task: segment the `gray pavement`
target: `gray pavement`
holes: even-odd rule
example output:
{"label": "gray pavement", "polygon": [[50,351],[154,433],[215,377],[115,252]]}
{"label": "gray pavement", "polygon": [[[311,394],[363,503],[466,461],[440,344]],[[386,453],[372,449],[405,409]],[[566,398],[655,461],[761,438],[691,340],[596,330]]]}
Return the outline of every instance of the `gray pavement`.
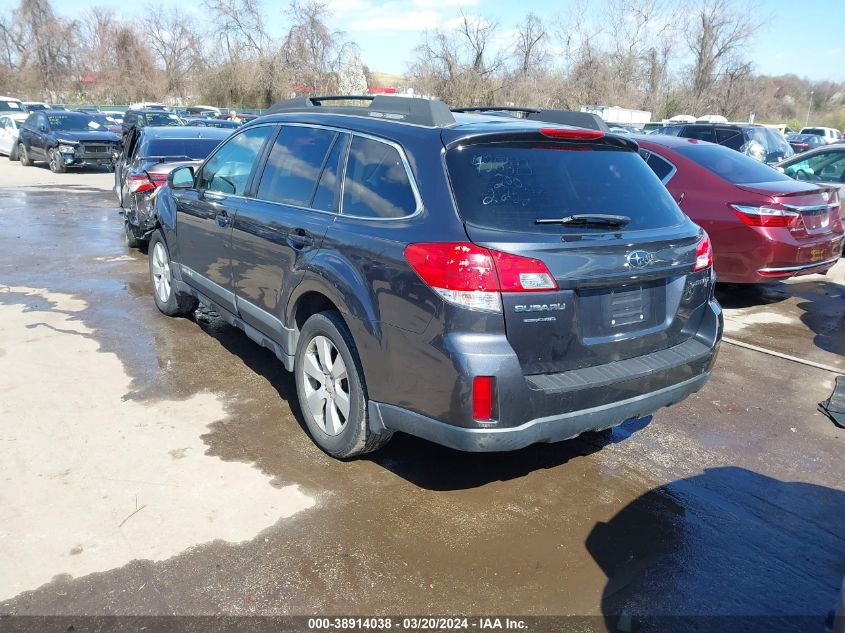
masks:
{"label": "gray pavement", "polygon": [[[109,172],[57,174],[0,161],[0,614],[559,614],[600,616],[589,630],[617,630],[617,620],[652,615],[728,615],[748,617],[777,616],[766,631],[818,631],[845,573],[845,435],[815,409],[829,394],[836,374],[723,343],[713,378],[700,393],[645,420],[626,422],[608,441],[590,437],[503,454],[462,454],[400,434],[380,453],[350,462],[333,461],[312,445],[302,428],[292,379],[271,354],[219,319],[169,319],[159,314],[152,300],[145,254],[126,248]],[[845,370],[843,264],[829,274],[751,288],[720,288],[729,337]]]}

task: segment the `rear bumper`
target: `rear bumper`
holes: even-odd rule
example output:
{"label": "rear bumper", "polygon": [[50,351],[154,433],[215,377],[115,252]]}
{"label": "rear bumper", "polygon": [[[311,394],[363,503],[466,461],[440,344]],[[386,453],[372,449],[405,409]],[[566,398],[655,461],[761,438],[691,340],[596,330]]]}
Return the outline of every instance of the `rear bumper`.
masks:
{"label": "rear bumper", "polygon": [[[453,366],[436,361],[429,342],[426,354],[407,355],[413,351],[410,338],[403,338],[404,368],[412,357],[416,372],[387,367],[380,376],[393,388],[383,390],[381,382],[372,382],[365,363],[365,372],[374,388],[370,389],[370,423],[374,430],[388,429],[406,432],[456,449],[468,451],[501,451],[517,449],[534,443],[555,442],[574,437],[586,431],[610,428],[632,417],[641,417],[684,399],[701,388],[709,377],[716,358],[723,329],[722,311],[717,301],[711,300],[702,307],[688,339],[677,345],[626,359],[555,373],[524,375],[515,353],[503,335],[471,335],[454,337],[446,349]],[[494,398],[494,422],[474,420],[472,414],[473,375],[495,377]],[[404,376],[413,382],[398,382]]]}
{"label": "rear bumper", "polygon": [[739,227],[727,242],[720,234],[714,241],[717,277],[720,282],[739,283],[757,283],[809,274],[824,273],[834,265],[842,254],[843,234],[837,233],[796,239],[785,229],[759,229],[755,227]]}
{"label": "rear bumper", "polygon": [[370,401],[370,415],[374,422],[390,429],[401,431],[459,450],[473,452],[490,452],[515,450],[537,443],[550,443],[572,438],[586,431],[604,429],[615,426],[630,418],[643,417],[661,408],[678,402],[701,389],[711,375],[708,371],[690,379],[653,392],[640,395],[624,400],[578,411],[573,411],[531,420],[516,427],[504,428],[467,428],[454,426],[396,406]]}

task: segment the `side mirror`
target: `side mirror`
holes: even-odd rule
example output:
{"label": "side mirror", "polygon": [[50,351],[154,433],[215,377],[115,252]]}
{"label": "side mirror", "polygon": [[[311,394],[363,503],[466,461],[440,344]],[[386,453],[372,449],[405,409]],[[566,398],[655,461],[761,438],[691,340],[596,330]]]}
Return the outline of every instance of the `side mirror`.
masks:
{"label": "side mirror", "polygon": [[171,171],[168,175],[167,181],[170,188],[173,189],[191,189],[194,185],[194,170],[192,166],[182,166]]}

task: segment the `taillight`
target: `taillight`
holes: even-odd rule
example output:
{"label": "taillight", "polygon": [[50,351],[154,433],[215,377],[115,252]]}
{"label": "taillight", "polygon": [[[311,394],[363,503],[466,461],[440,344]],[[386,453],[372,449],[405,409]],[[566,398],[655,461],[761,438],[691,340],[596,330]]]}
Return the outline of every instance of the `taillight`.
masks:
{"label": "taillight", "polygon": [[573,128],[542,128],[538,131],[544,136],[552,138],[580,140],[588,140],[600,138],[604,136],[604,132],[596,130]]}
{"label": "taillight", "polygon": [[493,397],[495,378],[491,376],[475,376],[473,380],[473,392],[472,396],[473,400],[473,419],[481,421],[488,421],[493,419]]}
{"label": "taillight", "polygon": [[484,248],[468,242],[453,243],[421,243],[408,245],[405,250],[405,257],[417,274],[445,300],[473,309],[501,312],[500,292],[537,292],[557,289],[557,284],[545,265],[540,260],[510,254]]}
{"label": "taillight", "polygon": [[557,285],[544,263],[539,260],[497,251],[489,251],[492,255],[499,281],[499,287],[502,292],[532,292],[552,290],[557,290]]}
{"label": "taillight", "polygon": [[750,226],[780,228],[798,228],[802,223],[800,213],[786,209],[765,205],[759,206],[737,205],[731,205],[736,215],[746,224]]}
{"label": "taillight", "polygon": [[697,272],[712,267],[713,263],[713,252],[710,239],[707,233],[704,232],[696,247],[696,260],[693,268],[693,272]]}
{"label": "taillight", "polygon": [[140,193],[153,190],[165,184],[167,180],[167,174],[150,173],[148,178],[147,174],[141,175],[131,175],[127,177],[127,182],[130,192],[135,193]]}

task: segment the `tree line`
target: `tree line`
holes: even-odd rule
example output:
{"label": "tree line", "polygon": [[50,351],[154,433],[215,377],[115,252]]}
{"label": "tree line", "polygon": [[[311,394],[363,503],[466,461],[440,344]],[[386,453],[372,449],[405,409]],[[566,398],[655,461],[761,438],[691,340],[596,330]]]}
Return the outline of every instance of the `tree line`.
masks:
{"label": "tree line", "polygon": [[[478,15],[465,13],[444,27],[422,33],[398,88],[413,88],[417,94],[436,96],[453,105],[500,104],[575,109],[587,104],[612,105],[651,111],[657,120],[677,114],[720,114],[734,120],[779,121],[802,126],[809,112],[811,123],[845,127],[845,84],[829,81],[810,81],[793,75],[767,76],[756,74],[748,53],[755,38],[765,34],[766,21],[750,8],[728,0],[574,0],[563,13],[543,17],[529,11],[518,25],[502,25]],[[143,100],[210,103],[228,107],[263,107],[298,94],[361,93],[372,83],[357,44],[332,26],[331,11],[325,0],[292,0],[284,9],[284,32],[271,32],[267,24],[268,8],[259,0],[202,0],[202,23],[184,8],[149,5],[132,22],[96,5],[75,19],[57,15],[49,0],[20,0],[17,8],[0,20],[0,93],[59,102],[125,103]]]}

